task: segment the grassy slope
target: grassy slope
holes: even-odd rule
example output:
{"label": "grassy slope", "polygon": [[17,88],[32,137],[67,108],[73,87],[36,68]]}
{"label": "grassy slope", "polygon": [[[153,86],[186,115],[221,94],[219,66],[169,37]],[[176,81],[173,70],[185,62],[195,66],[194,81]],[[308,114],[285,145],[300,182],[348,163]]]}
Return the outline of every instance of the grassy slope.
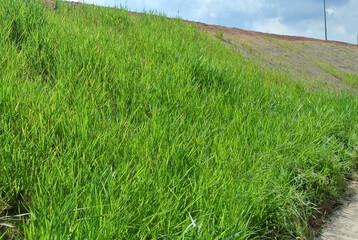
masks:
{"label": "grassy slope", "polygon": [[[346,91],[335,92],[319,89],[313,92],[276,71],[265,70],[262,66],[244,60],[234,48],[199,31],[196,26],[184,24],[180,21],[149,15],[132,18],[126,11],[102,8],[98,9],[85,5],[76,9],[59,3],[56,11],[46,11],[38,1],[0,1],[0,181],[1,233],[21,239],[140,239],[177,238],[228,239],[303,237],[310,234],[307,223],[317,205],[328,199],[340,196],[345,186],[345,178],[353,172],[356,162],[358,121],[358,99],[356,94]],[[24,217],[4,217],[20,213],[31,213]],[[18,225],[14,230],[8,225]]]}

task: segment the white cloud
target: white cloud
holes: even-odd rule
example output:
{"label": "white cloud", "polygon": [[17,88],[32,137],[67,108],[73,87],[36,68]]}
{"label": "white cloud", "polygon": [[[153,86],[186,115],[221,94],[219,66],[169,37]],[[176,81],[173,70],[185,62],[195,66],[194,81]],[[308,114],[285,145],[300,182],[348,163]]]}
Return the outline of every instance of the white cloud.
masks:
{"label": "white cloud", "polygon": [[327,15],[334,15],[336,12],[334,8],[329,8],[325,11],[329,14]]}
{"label": "white cloud", "polygon": [[296,36],[301,36],[315,38],[322,38],[324,35],[324,29],[322,23],[312,20],[305,20],[300,22],[294,23],[283,23],[281,18],[271,18],[269,19],[254,21],[252,25],[254,30],[256,31],[276,34]]}
{"label": "white cloud", "polygon": [[339,25],[334,28],[335,32],[339,33],[340,34],[346,34],[347,32],[345,26]]}
{"label": "white cloud", "polygon": [[203,9],[197,9],[195,12],[198,17],[201,17],[199,16],[203,15],[204,11]]}
{"label": "white cloud", "polygon": [[215,18],[217,17],[216,13],[212,12],[210,13],[210,17]]}
{"label": "white cloud", "polygon": [[288,35],[292,35],[293,33],[289,26],[286,25],[281,22],[281,18],[277,17],[276,18],[272,18],[261,20],[256,21],[252,23],[253,28],[257,31],[262,32],[266,32],[271,33]]}

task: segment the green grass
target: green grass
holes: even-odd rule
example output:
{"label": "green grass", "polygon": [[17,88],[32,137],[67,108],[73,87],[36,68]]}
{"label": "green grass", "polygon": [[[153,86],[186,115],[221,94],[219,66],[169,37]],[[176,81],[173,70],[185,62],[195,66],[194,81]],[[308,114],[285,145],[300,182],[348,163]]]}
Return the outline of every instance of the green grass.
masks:
{"label": "green grass", "polygon": [[[263,69],[259,64],[244,61],[234,48],[199,31],[196,26],[185,24],[180,20],[170,19],[150,14],[133,17],[124,9],[96,8],[84,5],[75,9],[58,1],[56,11],[45,10],[38,1],[0,1],[0,208],[2,212],[0,238],[2,234],[19,239],[258,239],[307,237],[311,234],[307,223],[320,203],[343,195],[347,177],[354,171],[357,158],[358,96],[349,92],[330,92],[323,89],[312,91],[279,73]],[[11,211],[4,210],[8,206],[14,206]]]}
{"label": "green grass", "polygon": [[358,74],[353,73],[345,72],[336,67],[331,64],[328,64],[316,62],[315,65],[332,75],[337,78],[343,81],[353,88],[358,89]]}

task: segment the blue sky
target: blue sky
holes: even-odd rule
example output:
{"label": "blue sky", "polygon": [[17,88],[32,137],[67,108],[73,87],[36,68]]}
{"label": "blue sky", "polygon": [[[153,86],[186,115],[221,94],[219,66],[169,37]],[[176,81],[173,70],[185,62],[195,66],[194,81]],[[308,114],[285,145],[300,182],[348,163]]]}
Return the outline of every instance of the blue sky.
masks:
{"label": "blue sky", "polygon": [[[310,37],[324,39],[324,33],[323,0],[169,0],[78,0],[81,2],[92,3],[97,5],[112,6],[126,6],[129,10],[139,12],[153,10],[160,11],[170,17],[174,17],[179,16],[184,19],[219,25],[263,32]],[[358,32],[358,0],[326,0],[326,4],[328,35],[328,39],[347,42],[356,44]]]}

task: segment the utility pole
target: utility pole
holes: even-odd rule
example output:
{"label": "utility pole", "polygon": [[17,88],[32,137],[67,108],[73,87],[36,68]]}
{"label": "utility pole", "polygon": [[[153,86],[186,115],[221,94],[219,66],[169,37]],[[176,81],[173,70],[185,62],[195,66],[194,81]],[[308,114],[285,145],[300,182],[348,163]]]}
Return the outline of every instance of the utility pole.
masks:
{"label": "utility pole", "polygon": [[327,29],[326,14],[326,1],[324,0],[324,16],[325,30],[325,39],[327,42]]}

